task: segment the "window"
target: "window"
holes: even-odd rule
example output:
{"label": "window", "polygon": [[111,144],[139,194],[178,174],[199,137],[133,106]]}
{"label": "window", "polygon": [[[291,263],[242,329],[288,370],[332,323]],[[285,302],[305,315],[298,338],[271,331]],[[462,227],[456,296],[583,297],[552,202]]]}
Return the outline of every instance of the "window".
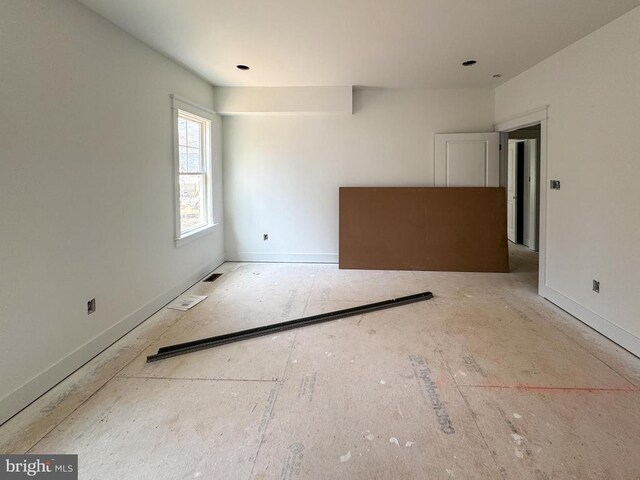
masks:
{"label": "window", "polygon": [[213,225],[212,184],[211,127],[212,112],[173,96],[174,142],[174,150],[176,177],[176,245],[180,246],[184,242],[208,233]]}

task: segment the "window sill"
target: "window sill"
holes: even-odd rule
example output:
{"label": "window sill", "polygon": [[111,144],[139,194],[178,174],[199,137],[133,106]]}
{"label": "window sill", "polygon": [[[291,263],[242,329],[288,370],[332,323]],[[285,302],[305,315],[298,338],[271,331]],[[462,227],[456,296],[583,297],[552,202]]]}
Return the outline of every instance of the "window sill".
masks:
{"label": "window sill", "polygon": [[188,243],[211,233],[218,224],[217,222],[213,224],[209,225],[197,230],[190,232],[184,236],[175,240],[175,246],[179,247]]}

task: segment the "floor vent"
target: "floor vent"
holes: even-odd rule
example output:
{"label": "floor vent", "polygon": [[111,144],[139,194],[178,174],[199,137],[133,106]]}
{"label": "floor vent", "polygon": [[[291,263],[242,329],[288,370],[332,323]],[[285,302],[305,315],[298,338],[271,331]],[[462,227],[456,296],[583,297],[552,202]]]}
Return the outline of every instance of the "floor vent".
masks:
{"label": "floor vent", "polygon": [[214,273],[212,274],[203,280],[205,282],[212,282],[218,279],[218,278],[223,275],[220,273]]}

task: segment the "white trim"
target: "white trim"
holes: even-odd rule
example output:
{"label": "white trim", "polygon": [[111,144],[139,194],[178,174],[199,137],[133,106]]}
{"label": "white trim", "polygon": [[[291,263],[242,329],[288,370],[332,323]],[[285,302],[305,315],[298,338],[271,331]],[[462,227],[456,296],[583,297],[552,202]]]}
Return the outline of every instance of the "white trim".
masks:
{"label": "white trim", "polygon": [[69,354],[16,389],[0,400],[0,425],[24,408],[57,384],[147,319],[186,290],[224,263],[224,257],[220,256],[168,290],[161,294]]}
{"label": "white trim", "polygon": [[539,123],[540,123],[548,118],[548,111],[549,105],[545,105],[519,114],[507,117],[495,123],[494,124],[494,130],[500,132],[506,132],[522,128]]}
{"label": "white trim", "polygon": [[582,322],[608,338],[633,354],[640,357],[640,338],[589,309],[552,288],[547,285],[541,288],[540,293],[541,295],[567,312]]}
{"label": "white trim", "polygon": [[215,224],[208,225],[196,230],[189,232],[182,237],[175,239],[175,246],[179,247],[185,244],[189,243],[194,240],[200,238],[213,232],[215,227],[219,225],[218,223],[213,223]]}
{"label": "white trim", "polygon": [[173,170],[174,190],[173,194],[174,200],[174,228],[175,238],[181,238],[180,197],[179,172],[179,131],[178,127],[179,111],[173,104],[174,100],[172,95],[172,106],[171,110],[172,122],[172,136],[173,158]]}
{"label": "white trim", "polygon": [[[177,247],[208,234],[216,224],[214,213],[214,205],[213,176],[214,172],[213,159],[213,124],[215,112],[176,95],[170,95],[172,106],[172,132],[174,167],[174,212],[175,246]],[[206,162],[205,166],[206,194],[207,203],[206,208],[207,223],[203,226],[186,232],[181,232],[180,201],[180,188],[179,143],[178,120],[181,111],[186,116],[193,116],[195,120],[202,120],[204,124],[202,152]]]}
{"label": "white trim", "polygon": [[546,276],[547,266],[546,262],[547,256],[546,252],[547,248],[547,202],[548,184],[547,180],[548,162],[548,119],[546,118],[540,122],[540,142],[538,146],[540,150],[539,183],[540,181],[539,196],[539,210],[538,239],[539,263],[538,290],[540,295],[546,285]]}
{"label": "white trim", "polygon": [[207,119],[213,121],[216,112],[210,109],[200,105],[194,102],[179,96],[171,94],[172,106],[173,109],[178,109],[187,111],[199,116]]}
{"label": "white trim", "polygon": [[277,253],[255,252],[226,252],[225,257],[227,261],[241,262],[280,263],[323,263],[338,264],[338,253]]}
{"label": "white trim", "polygon": [[[546,285],[546,251],[547,239],[546,234],[547,230],[546,226],[547,218],[547,164],[548,160],[547,153],[548,146],[547,144],[548,114],[549,104],[545,106],[531,110],[518,115],[511,116],[500,122],[494,124],[496,131],[503,133],[535,124],[540,123],[540,141],[539,145],[540,151],[540,206],[539,223],[538,227],[539,231],[539,262],[538,285],[538,294],[544,296],[542,293]],[[505,158],[506,152],[508,145],[503,145],[503,158]]]}

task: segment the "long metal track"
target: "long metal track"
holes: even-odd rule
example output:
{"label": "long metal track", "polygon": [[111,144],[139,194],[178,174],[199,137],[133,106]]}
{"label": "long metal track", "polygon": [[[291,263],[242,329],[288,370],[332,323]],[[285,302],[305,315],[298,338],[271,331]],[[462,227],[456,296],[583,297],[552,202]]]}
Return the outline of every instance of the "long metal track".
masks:
{"label": "long metal track", "polygon": [[416,294],[336,311],[287,321],[271,325],[263,326],[240,331],[169,346],[161,347],[156,354],[147,356],[147,362],[151,362],[196,351],[257,337],[324,322],[400,306],[427,300],[434,298],[430,291]]}

